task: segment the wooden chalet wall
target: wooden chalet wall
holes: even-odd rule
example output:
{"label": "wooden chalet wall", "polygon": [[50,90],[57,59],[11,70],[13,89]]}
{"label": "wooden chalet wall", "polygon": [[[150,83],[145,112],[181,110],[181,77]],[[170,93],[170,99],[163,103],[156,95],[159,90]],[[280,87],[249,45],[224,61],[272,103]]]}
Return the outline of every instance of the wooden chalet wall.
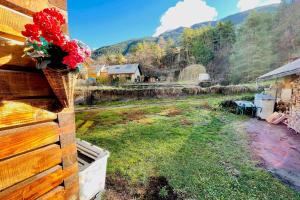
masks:
{"label": "wooden chalet wall", "polygon": [[78,175],[77,152],[75,141],[75,132],[74,113],[73,108],[63,110],[59,108],[58,103],[47,81],[42,73],[35,69],[35,63],[27,57],[23,57],[23,52],[24,48],[22,45],[25,40],[20,33],[26,23],[31,23],[33,13],[47,7],[54,7],[59,8],[67,17],[66,0],[0,0],[0,200],[39,199],[43,200],[54,199],[65,199],[69,200],[78,199]]}

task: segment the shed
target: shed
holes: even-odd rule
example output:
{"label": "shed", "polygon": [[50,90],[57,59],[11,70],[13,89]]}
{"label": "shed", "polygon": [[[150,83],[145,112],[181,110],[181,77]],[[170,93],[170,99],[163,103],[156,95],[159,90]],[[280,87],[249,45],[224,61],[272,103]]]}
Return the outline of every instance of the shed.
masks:
{"label": "shed", "polygon": [[276,97],[279,101],[287,103],[289,105],[289,109],[286,113],[289,115],[288,122],[288,126],[293,129],[300,134],[300,59],[296,59],[296,60],[266,74],[259,77],[258,80],[262,80],[279,79],[281,80],[277,85],[275,94],[273,91],[272,95]]}
{"label": "shed", "polygon": [[[50,87],[48,82],[44,75],[35,68],[35,63],[27,57],[23,57],[24,51],[23,43],[25,39],[21,34],[25,24],[32,23],[32,15],[36,12],[48,7],[56,7],[67,17],[67,9],[66,0],[0,0],[0,7],[0,115],[0,200],[34,199],[62,199],[71,200],[78,199],[79,187],[78,175],[77,150],[75,138],[75,130],[74,109],[72,105],[68,108],[64,108],[58,107],[58,101]],[[67,34],[67,26],[63,29]]]}
{"label": "shed", "polygon": [[139,64],[126,64],[124,65],[120,65],[106,66],[107,72],[111,79],[118,78],[125,78],[127,81],[132,82],[139,82],[142,74],[141,69]]}

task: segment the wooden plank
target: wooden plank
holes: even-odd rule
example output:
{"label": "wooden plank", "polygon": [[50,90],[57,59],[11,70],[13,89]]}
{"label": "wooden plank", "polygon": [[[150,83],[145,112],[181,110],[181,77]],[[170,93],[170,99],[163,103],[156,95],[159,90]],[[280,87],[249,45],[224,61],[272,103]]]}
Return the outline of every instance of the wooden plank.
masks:
{"label": "wooden plank", "polygon": [[65,200],[78,200],[79,198],[79,183],[76,179],[70,186],[70,187],[65,189]]}
{"label": "wooden plank", "polygon": [[0,4],[1,4],[7,7],[22,13],[32,16],[34,13],[44,9],[45,8],[49,7],[49,1],[47,0],[28,0],[24,1],[16,0],[0,0]]}
{"label": "wooden plank", "polygon": [[0,162],[0,190],[4,189],[26,179],[50,168],[61,163],[62,152],[59,145],[52,145],[18,156]]}
{"label": "wooden plank", "polygon": [[59,126],[61,130],[60,141],[61,139],[61,146],[63,149],[63,168],[68,167],[72,165],[77,162],[77,149],[75,135],[75,115],[73,111],[65,111],[58,114],[58,120]]}
{"label": "wooden plank", "polygon": [[[21,45],[15,42],[7,40],[0,40],[0,49],[1,47],[0,56],[0,69],[6,69],[10,67],[11,66],[17,66],[22,69],[23,68],[29,68],[34,69],[35,67],[35,63],[32,59],[27,56],[24,56],[24,45]],[[1,30],[0,32],[0,37],[1,35]],[[18,39],[16,38],[11,38],[14,39]]]}
{"label": "wooden plank", "polygon": [[[66,179],[74,174],[78,174],[78,166],[79,165],[75,164],[74,165],[70,167],[63,170],[61,166],[59,165],[54,167],[26,180],[7,189],[2,192],[0,192],[0,200],[10,200],[23,199],[32,200],[37,198],[48,192],[54,188],[62,184],[64,179]],[[63,184],[66,185],[66,183]]]}
{"label": "wooden plank", "polygon": [[39,99],[30,99],[28,100],[6,101],[0,101],[0,130],[6,128],[14,126],[18,126],[33,123],[56,120],[57,114],[49,111],[54,106],[55,100]]}
{"label": "wooden plank", "polygon": [[33,97],[46,97],[53,96],[52,90],[51,89],[45,77],[40,73],[24,72],[18,71],[4,70],[0,70],[0,99],[13,99]]}
{"label": "wooden plank", "polygon": [[74,143],[62,149],[62,160],[63,168],[67,168],[71,166],[76,163],[77,163],[77,148],[76,143]]}
{"label": "wooden plank", "polygon": [[59,126],[61,130],[60,141],[61,139],[61,146],[63,149],[63,157],[62,159],[63,169],[65,169],[75,165],[77,166],[74,170],[69,176],[64,179],[64,184],[66,192],[65,193],[65,199],[67,200],[71,200],[78,199],[79,197],[79,184],[78,169],[77,152],[77,147],[75,137],[75,118],[74,109],[72,108],[67,108],[69,109],[65,109],[60,113],[58,115],[58,120]]}
{"label": "wooden plank", "polygon": [[34,125],[18,128],[0,131],[0,145],[1,149],[0,154],[0,160],[5,158],[14,156],[18,154],[50,144],[54,143],[59,141],[59,131],[58,124],[53,122],[45,123]]}
{"label": "wooden plank", "polygon": [[79,168],[78,163],[74,163],[73,165],[67,168],[64,168],[63,170],[63,174],[65,180],[66,178],[72,176],[74,174],[78,174],[78,172]]}
{"label": "wooden plank", "polygon": [[[74,134],[75,136],[76,127],[75,122],[75,118],[66,118],[66,119],[67,124],[63,125],[60,124],[60,127],[62,131],[62,134]],[[70,119],[69,122],[67,119]]]}
{"label": "wooden plank", "polygon": [[67,193],[65,199],[76,199],[78,198],[79,188],[79,168],[77,158],[76,145],[71,145],[67,148],[63,148],[63,158],[64,180],[64,186]]}
{"label": "wooden plank", "polygon": [[64,134],[63,135],[61,131],[60,139],[60,143],[62,148],[64,148],[71,144],[77,143],[76,142],[76,138],[74,133]]}
{"label": "wooden plank", "polygon": [[59,186],[57,187],[51,191],[41,197],[40,197],[36,200],[64,200],[65,191],[63,187],[61,186]]}
{"label": "wooden plank", "polygon": [[77,162],[75,163],[71,166],[67,168],[64,168],[63,172],[64,176],[64,186],[65,188],[69,188],[73,183],[75,181],[79,181],[78,173],[79,171],[79,167]]}
{"label": "wooden plank", "polygon": [[65,178],[64,181],[64,185],[66,189],[68,189],[74,185],[74,182],[78,182],[79,184],[79,175],[77,171],[76,173],[75,173],[70,176]]}
{"label": "wooden plank", "polygon": [[71,134],[71,133],[75,134],[75,114],[73,110],[71,111],[63,111],[58,114],[58,119],[59,125],[63,132],[61,133],[64,134]]}
{"label": "wooden plank", "polygon": [[48,192],[54,188],[62,184],[64,176],[63,175],[63,171],[61,166],[56,166],[52,168],[35,176],[28,179],[22,182],[7,189],[0,193],[0,200],[11,200],[22,199],[33,200],[39,197]]}
{"label": "wooden plank", "polygon": [[71,110],[64,110],[64,111],[59,113],[58,116],[58,120],[59,126],[61,130],[60,141],[61,139],[61,144],[62,148],[67,147],[68,145],[76,143],[75,132],[75,114],[73,110],[73,109]]}
{"label": "wooden plank", "polygon": [[0,5],[2,5],[9,8],[14,10],[25,14],[31,16],[36,12],[38,12],[44,9],[45,8],[51,7],[55,7],[62,10],[62,11],[66,11],[66,0],[28,0],[24,1],[16,0],[0,0]]}
{"label": "wooden plank", "polygon": [[16,12],[14,12],[6,7],[1,5],[0,6],[0,32],[15,36],[23,38],[21,37],[23,37],[21,33],[24,29],[24,25],[30,23],[32,23],[32,17]]}
{"label": "wooden plank", "polygon": [[65,0],[49,0],[49,2],[50,4],[59,8],[66,11],[67,9],[67,1]]}
{"label": "wooden plank", "polygon": [[21,38],[21,36],[11,35],[5,32],[1,32],[0,30],[0,38],[2,39],[11,40],[15,42],[24,44],[24,43],[26,40],[27,39],[22,36]]}

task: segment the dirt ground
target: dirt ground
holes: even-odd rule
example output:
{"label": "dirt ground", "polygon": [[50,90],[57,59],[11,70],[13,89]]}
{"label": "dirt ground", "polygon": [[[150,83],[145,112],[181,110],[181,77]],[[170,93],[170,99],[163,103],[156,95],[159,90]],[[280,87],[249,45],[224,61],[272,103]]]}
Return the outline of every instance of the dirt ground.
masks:
{"label": "dirt ground", "polygon": [[261,161],[261,166],[265,168],[282,181],[300,192],[300,135],[291,130],[288,130],[286,126],[282,125],[271,125],[264,121],[260,121],[255,119],[253,119],[245,123],[246,131],[250,134],[251,142],[251,149],[253,153],[253,156]]}

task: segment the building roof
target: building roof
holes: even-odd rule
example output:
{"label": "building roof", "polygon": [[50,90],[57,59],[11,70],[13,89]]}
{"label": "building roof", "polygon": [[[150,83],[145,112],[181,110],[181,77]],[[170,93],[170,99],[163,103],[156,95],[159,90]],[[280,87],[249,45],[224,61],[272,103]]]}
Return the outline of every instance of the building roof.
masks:
{"label": "building roof", "polygon": [[141,73],[140,66],[139,68],[139,64],[126,64],[124,65],[119,65],[107,66],[108,75],[109,74],[132,74],[136,73],[137,70],[140,70]]}
{"label": "building roof", "polygon": [[277,78],[279,78],[295,74],[300,74],[300,59],[298,59],[294,61],[279,68],[266,74],[259,77],[258,80],[267,80]]}

